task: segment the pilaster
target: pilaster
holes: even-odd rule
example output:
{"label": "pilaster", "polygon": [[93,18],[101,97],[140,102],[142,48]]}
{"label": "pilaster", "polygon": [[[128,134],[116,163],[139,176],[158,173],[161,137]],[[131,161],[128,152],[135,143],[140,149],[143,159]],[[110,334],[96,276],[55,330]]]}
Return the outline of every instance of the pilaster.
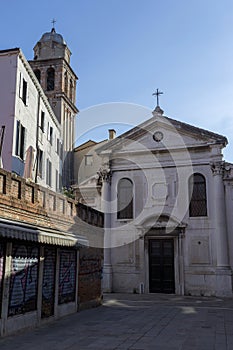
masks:
{"label": "pilaster", "polygon": [[103,292],[112,292],[112,275],[111,252],[111,205],[110,201],[111,195],[110,191],[111,189],[111,172],[109,168],[105,168],[98,171],[99,176],[99,180],[102,185],[101,198],[101,210],[104,214],[104,255],[103,278],[103,282],[102,286]]}
{"label": "pilaster", "polygon": [[212,164],[211,167],[213,173],[214,187],[213,185],[214,195],[214,210],[215,232],[215,241],[217,262],[216,265],[216,296],[232,296],[232,273],[229,264],[228,241],[227,231],[226,212],[225,197],[223,177],[225,168],[224,163],[220,161]]}

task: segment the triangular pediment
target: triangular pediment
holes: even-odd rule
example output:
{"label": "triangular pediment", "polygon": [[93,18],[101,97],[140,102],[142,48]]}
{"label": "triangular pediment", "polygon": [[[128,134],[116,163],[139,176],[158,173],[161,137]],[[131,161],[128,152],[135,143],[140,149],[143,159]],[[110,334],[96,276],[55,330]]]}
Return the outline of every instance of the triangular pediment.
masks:
{"label": "triangular pediment", "polygon": [[215,144],[221,147],[225,147],[227,143],[226,137],[176,120],[163,116],[157,113],[154,113],[152,118],[126,132],[97,150],[100,152],[105,151],[114,151],[121,150],[134,151],[146,149],[152,151],[152,150],[157,151],[165,149],[172,149],[200,147],[213,145]]}

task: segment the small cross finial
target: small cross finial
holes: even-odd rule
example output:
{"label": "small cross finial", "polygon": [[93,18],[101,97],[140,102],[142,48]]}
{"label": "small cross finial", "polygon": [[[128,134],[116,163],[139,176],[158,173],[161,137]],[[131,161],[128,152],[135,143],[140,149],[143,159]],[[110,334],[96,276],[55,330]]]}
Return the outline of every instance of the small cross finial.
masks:
{"label": "small cross finial", "polygon": [[152,94],[152,96],[156,96],[157,98],[157,106],[159,106],[159,96],[163,94],[163,92],[160,92],[159,89],[156,89],[156,92]]}
{"label": "small cross finial", "polygon": [[55,26],[56,21],[53,17],[53,20],[51,22],[53,25],[53,29],[55,29],[54,24]]}

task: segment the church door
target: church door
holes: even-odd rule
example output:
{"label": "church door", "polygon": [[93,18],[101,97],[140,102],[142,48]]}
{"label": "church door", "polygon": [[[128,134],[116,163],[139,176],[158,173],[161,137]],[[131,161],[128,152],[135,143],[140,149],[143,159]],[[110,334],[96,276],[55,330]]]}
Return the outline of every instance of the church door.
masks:
{"label": "church door", "polygon": [[174,243],[173,239],[150,239],[149,242],[149,291],[152,293],[175,293],[174,268]]}

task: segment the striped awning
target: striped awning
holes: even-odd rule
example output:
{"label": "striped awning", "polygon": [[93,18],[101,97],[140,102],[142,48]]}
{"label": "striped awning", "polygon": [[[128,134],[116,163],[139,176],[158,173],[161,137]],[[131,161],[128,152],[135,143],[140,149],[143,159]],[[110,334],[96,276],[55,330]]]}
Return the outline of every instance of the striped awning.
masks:
{"label": "striped awning", "polygon": [[62,232],[62,231],[52,229],[48,229],[25,224],[19,222],[2,219],[0,219],[0,238],[15,239],[23,240],[40,243],[41,244],[46,244],[62,246],[77,247],[83,245],[88,246],[88,240],[84,236],[80,236],[73,233]]}

